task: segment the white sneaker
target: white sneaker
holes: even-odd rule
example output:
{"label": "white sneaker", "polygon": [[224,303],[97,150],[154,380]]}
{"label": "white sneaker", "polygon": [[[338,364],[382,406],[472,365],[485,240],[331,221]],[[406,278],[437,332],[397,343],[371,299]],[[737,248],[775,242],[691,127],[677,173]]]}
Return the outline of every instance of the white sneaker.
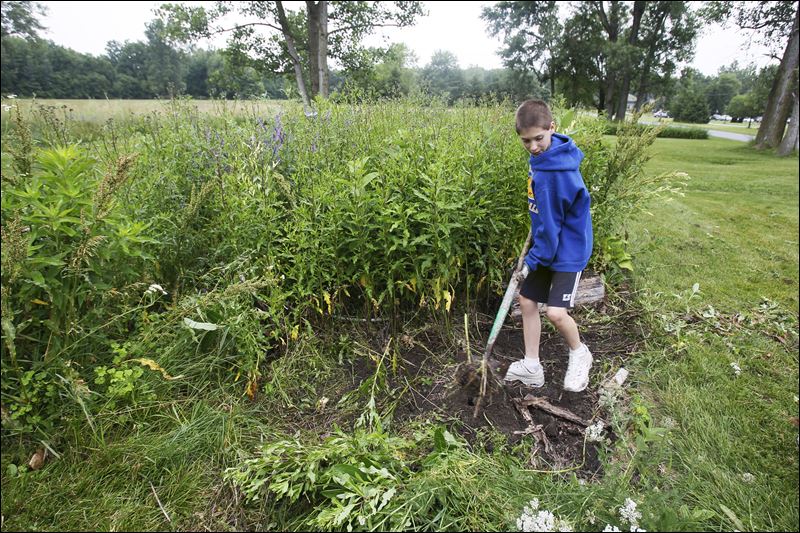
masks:
{"label": "white sneaker", "polygon": [[564,390],[572,392],[581,392],[587,388],[589,380],[589,373],[593,360],[592,355],[588,348],[585,344],[581,344],[581,346],[577,351],[570,350],[569,355],[569,362],[563,385]]}
{"label": "white sneaker", "polygon": [[542,387],[545,382],[543,368],[541,364],[535,364],[524,359],[512,363],[508,369],[504,380],[509,382],[517,380],[520,381],[526,385],[534,387]]}

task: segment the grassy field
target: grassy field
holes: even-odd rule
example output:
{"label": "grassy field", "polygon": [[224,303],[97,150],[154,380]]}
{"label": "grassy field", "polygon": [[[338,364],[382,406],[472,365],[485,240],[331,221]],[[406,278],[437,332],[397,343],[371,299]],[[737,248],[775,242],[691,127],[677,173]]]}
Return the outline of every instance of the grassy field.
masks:
{"label": "grassy field", "polygon": [[[2,102],[6,105],[19,105],[25,116],[30,116],[31,108],[35,106],[49,107],[55,110],[58,115],[68,114],[73,121],[101,124],[110,119],[121,120],[132,116],[169,112],[174,103],[170,100],[119,100],[19,99],[7,100]],[[288,101],[276,100],[203,100],[187,99],[200,113],[221,115],[228,114],[252,114],[265,116],[273,114]],[[7,120],[9,111],[4,107],[2,111],[2,122]]]}
{"label": "grassy field", "polygon": [[692,175],[685,197],[650,206],[651,216],[644,216],[630,231],[642,300],[655,311],[654,336],[665,335],[639,361],[641,384],[662,417],[668,417],[677,425],[670,468],[674,470],[676,484],[691,500],[728,518],[723,527],[744,530],[797,529],[798,520],[798,356],[797,333],[798,295],[798,158],[777,159],[768,153],[758,153],[743,144],[724,140],[691,141],[659,139],[649,168],[656,172],[678,168]]}
{"label": "grassy field", "polygon": [[[370,340],[345,331],[344,322],[290,339],[291,352],[263,364],[264,372],[256,398],[244,394],[238,377],[215,384],[216,374],[201,367],[213,356],[225,359],[222,377],[236,361],[219,346],[202,352],[197,331],[169,323],[168,313],[140,312],[146,353],[171,370],[177,365],[197,378],[189,383],[178,381],[160,398],[97,411],[68,425],[43,469],[32,471],[25,466],[35,448],[50,446],[45,438],[4,438],[2,458],[2,530],[305,530],[344,529],[330,526],[340,515],[360,513],[355,529],[452,530],[504,530],[531,527],[516,520],[546,510],[575,529],[601,531],[607,524],[630,530],[633,512],[622,513],[627,497],[638,504],[638,525],[651,531],[798,530],[798,157],[778,158],[735,141],[656,139],[648,172],[683,171],[691,176],[684,196],[654,202],[626,229],[635,267],[631,292],[612,297],[608,313],[588,312],[580,320],[624,330],[643,328],[647,341],[625,364],[631,371],[625,401],[620,414],[618,438],[601,452],[604,477],[587,481],[566,468],[555,473],[532,469],[530,437],[513,446],[495,432],[480,433],[473,447],[441,430],[442,421],[434,418],[403,425],[352,424],[358,418],[369,420],[403,390],[386,386],[386,376],[396,361],[370,347]],[[436,136],[416,149],[452,162],[465,145],[487,158],[500,150],[478,140],[491,136],[502,147],[490,113],[483,134],[470,135],[464,126],[449,152]],[[216,321],[255,313],[248,293],[242,306],[223,299],[219,278],[241,272],[239,263],[213,270],[209,292],[188,301],[193,314],[205,299],[219,298]],[[212,149],[172,152],[204,134],[200,127],[177,142],[160,132],[156,146],[171,158],[189,161],[175,175],[195,173]],[[327,477],[361,495],[367,503],[350,509],[316,490],[315,480]],[[299,496],[295,500],[263,497],[257,490],[267,474],[280,471],[281,480]],[[491,174],[492,166],[468,159],[439,172],[446,176],[474,168],[474,178]],[[230,209],[232,237],[259,221],[234,218],[248,206],[242,202]],[[350,192],[353,178],[377,180],[354,163],[337,181]],[[252,465],[251,482],[234,486],[225,470]],[[245,463],[266,443],[284,446],[271,453],[272,463]],[[377,462],[359,473],[329,466],[355,458]],[[453,334],[455,321],[442,311],[428,326]],[[422,340],[428,332],[410,318],[400,331]],[[339,203],[361,201],[373,190],[365,186],[337,199]],[[398,158],[406,152],[376,141],[382,155],[374,160]],[[324,230],[323,223],[299,228],[289,241]],[[289,198],[294,184],[281,183],[271,202]],[[416,138],[398,130],[393,144],[411,147]],[[349,128],[347,143],[357,143],[369,128]],[[637,320],[616,317],[613,310],[622,305],[631,309]],[[180,244],[192,236],[190,224],[183,224],[176,240]],[[88,103],[84,120],[105,120]],[[259,212],[260,219],[283,216],[288,209]],[[230,172],[210,158],[213,176]],[[154,173],[169,172],[152,153]],[[256,158],[246,171],[255,175],[264,164]],[[541,506],[524,514],[523,507],[536,497]],[[436,125],[439,116],[426,110],[422,118]],[[291,164],[306,166],[305,149]],[[260,313],[253,322],[258,334],[264,329]],[[366,375],[352,372],[359,364],[373,370]],[[197,235],[210,234],[214,228],[200,226]],[[298,201],[294,211],[309,210],[308,204]],[[421,115],[409,113],[408,129]],[[209,207],[203,216],[211,217],[221,210]],[[192,186],[190,208],[200,193]],[[406,163],[415,170],[424,157]],[[166,191],[170,184],[163,181],[154,190]],[[239,162],[233,156],[225,162],[234,168]],[[388,119],[375,113],[370,122]]]}

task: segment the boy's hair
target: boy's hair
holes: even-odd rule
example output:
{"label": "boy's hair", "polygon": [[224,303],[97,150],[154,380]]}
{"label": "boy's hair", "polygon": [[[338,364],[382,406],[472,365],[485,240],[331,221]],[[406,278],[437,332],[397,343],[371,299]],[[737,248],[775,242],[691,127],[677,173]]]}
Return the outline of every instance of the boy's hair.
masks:
{"label": "boy's hair", "polygon": [[515,114],[516,120],[516,130],[518,134],[524,129],[532,127],[549,128],[553,121],[552,114],[548,106],[544,101],[537,99],[525,100],[517,109]]}

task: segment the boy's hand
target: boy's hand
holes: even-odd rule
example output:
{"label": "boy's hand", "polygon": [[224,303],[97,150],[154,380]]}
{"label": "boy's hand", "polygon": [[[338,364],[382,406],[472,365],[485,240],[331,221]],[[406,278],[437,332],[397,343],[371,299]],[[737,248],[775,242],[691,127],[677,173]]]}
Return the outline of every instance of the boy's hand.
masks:
{"label": "boy's hand", "polygon": [[515,277],[518,284],[522,284],[530,272],[530,269],[527,264],[523,264],[523,267],[516,273]]}

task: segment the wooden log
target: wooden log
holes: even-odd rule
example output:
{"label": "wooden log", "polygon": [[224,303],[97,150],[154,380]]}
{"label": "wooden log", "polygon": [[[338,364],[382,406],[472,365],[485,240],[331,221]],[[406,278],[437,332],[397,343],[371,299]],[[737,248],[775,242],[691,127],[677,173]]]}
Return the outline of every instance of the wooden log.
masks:
{"label": "wooden log", "polygon": [[[579,281],[576,297],[575,295],[575,306],[591,304],[603,300],[605,296],[604,286],[602,280],[599,276],[593,276],[584,278]],[[521,312],[517,298],[519,294],[519,287],[514,295],[514,299],[510,313],[513,318],[517,318],[521,317]],[[540,312],[545,312],[547,308],[547,304],[539,303]]]}
{"label": "wooden log", "polygon": [[590,425],[590,422],[586,421],[577,415],[566,409],[552,405],[544,398],[528,394],[522,400],[518,400],[520,405],[535,407],[550,414],[580,425],[586,427]]}

